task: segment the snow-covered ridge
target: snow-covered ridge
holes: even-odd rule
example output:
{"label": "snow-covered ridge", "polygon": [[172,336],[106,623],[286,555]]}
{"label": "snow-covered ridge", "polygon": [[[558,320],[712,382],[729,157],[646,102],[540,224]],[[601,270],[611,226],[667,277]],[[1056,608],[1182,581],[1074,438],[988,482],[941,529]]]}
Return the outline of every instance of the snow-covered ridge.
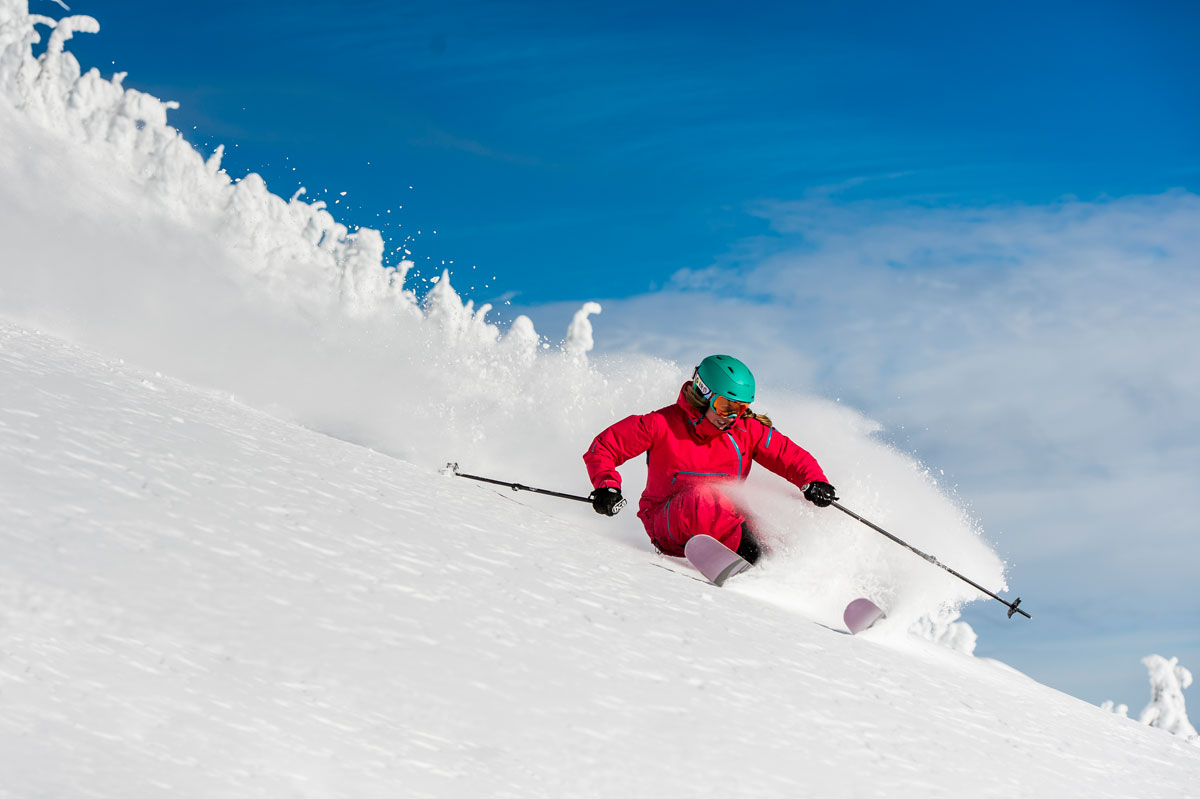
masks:
{"label": "snow-covered ridge", "polygon": [[[354,338],[326,348],[387,349],[400,340],[414,356],[402,380],[424,397],[437,393],[435,372],[455,367],[476,370],[480,383],[501,394],[513,384],[535,385],[539,351],[550,348],[527,317],[518,317],[504,334],[485,319],[491,308],[460,297],[445,274],[421,303],[404,282],[412,261],[386,264],[380,232],[366,227],[350,231],[327,212],[324,201],[305,202],[300,191],[287,200],[271,193],[257,173],[233,181],[220,167],[222,146],[205,160],[167,121],[167,112],[178,105],[124,86],[125,72],[106,79],[94,68],[85,72],[65,46],[75,32],[97,33],[100,25],[89,16],[58,19],[29,13],[26,0],[0,0],[0,94],[21,114],[8,122],[17,129],[5,137],[10,168],[19,175],[8,183],[14,196],[22,178],[35,182],[9,220],[7,279],[0,301],[11,314],[152,363],[179,365],[178,352],[187,348],[190,377],[255,393],[245,377],[229,380],[228,348],[251,348],[239,360],[280,362],[279,340],[299,338],[291,349],[310,353],[336,335]],[[570,371],[593,346],[589,315],[601,311],[597,303],[586,303],[560,346]],[[239,329],[218,346],[195,341],[200,336],[222,335],[232,325]],[[169,268],[182,287],[169,285],[155,274]],[[251,340],[265,335],[274,340],[256,353]],[[97,307],[101,283],[103,298],[125,307]],[[277,401],[279,392],[262,391],[258,399]],[[34,51],[48,28],[50,36],[39,56]],[[38,273],[52,262],[54,281]],[[580,379],[557,371],[549,379]]]}
{"label": "snow-covered ridge", "polygon": [[[386,267],[378,232],[339,226],[321,204],[277,197],[254,175],[234,182],[219,169],[220,152],[205,160],[166,122],[170,104],[81,67],[65,46],[71,33],[97,29],[87,17],[57,22],[29,13],[25,1],[0,0],[0,239],[5,245],[0,315],[199,385],[217,388],[259,408],[349,441],[360,442],[429,469],[455,459],[467,470],[582,494],[588,490],[580,457],[594,433],[629,413],[648,411],[671,402],[691,366],[642,357],[591,359],[593,302],[582,305],[562,346],[552,348],[523,317],[503,331],[486,321],[487,307],[475,308],[442,279],[422,303],[403,284],[408,264]],[[975,597],[972,589],[844,517],[822,514],[797,499],[797,492],[759,469],[744,489],[777,553],[759,581],[746,589],[773,603],[834,623],[846,601],[863,593],[887,603],[890,619],[882,633],[903,637],[909,628],[969,652],[974,633],[953,621],[958,605]],[[969,516],[922,465],[878,442],[878,425],[842,405],[762,387],[762,404],[783,430],[817,455],[850,506],[993,590],[1004,591],[1003,565]],[[649,549],[639,522],[629,513],[605,524],[636,548]],[[643,465],[632,462],[623,470],[631,486],[639,486]],[[574,508],[547,508],[576,521]],[[45,50],[34,53],[48,30]]]}
{"label": "snow-covered ridge", "polygon": [[[47,130],[122,163],[152,199],[181,219],[207,218],[213,231],[231,247],[244,252],[258,271],[289,282],[304,281],[338,300],[345,313],[420,313],[413,294],[404,290],[404,278],[412,263],[406,260],[393,268],[384,268],[384,246],[379,232],[365,227],[351,233],[325,210],[325,202],[304,202],[301,191],[287,201],[269,192],[261,177],[252,173],[235,182],[221,168],[223,145],[205,160],[167,121],[167,112],[179,105],[122,85],[126,72],[105,80],[94,67],[83,74],[77,59],[64,47],[75,33],[98,33],[100,24],[89,16],[72,16],[59,20],[28,13],[27,0],[0,0],[0,89],[12,105]],[[42,40],[39,25],[51,31],[43,53],[35,59],[32,48]],[[467,316],[481,326],[486,309]]]}

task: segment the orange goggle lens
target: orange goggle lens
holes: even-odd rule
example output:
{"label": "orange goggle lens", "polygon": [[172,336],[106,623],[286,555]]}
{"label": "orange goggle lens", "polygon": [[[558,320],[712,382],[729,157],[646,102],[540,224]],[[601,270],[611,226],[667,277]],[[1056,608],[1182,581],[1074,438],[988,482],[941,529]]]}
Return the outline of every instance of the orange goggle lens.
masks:
{"label": "orange goggle lens", "polygon": [[742,415],[748,407],[749,403],[729,399],[723,396],[715,396],[712,400],[712,406],[714,410],[718,415],[726,417],[733,417]]}

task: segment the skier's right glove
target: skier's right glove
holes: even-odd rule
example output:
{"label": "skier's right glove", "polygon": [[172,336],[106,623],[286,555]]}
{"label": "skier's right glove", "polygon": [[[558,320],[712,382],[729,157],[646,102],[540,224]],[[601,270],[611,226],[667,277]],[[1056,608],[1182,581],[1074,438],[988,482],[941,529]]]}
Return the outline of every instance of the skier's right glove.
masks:
{"label": "skier's right glove", "polygon": [[588,497],[596,513],[614,517],[626,504],[626,500],[622,496],[621,492],[617,487],[608,486],[594,490]]}
{"label": "skier's right glove", "polygon": [[813,481],[805,486],[803,490],[804,497],[818,507],[826,507],[838,499],[835,489],[831,484],[821,481]]}

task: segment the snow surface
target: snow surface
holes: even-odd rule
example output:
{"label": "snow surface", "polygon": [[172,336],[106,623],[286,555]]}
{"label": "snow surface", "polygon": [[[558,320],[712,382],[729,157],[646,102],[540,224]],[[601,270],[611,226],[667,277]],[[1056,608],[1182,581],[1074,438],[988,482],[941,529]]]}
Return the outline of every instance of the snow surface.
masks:
{"label": "snow surface", "polygon": [[678,561],[660,557],[593,523],[586,505],[555,517],[543,512],[553,501],[473,484],[298,427],[233,401],[0,322],[0,529],[6,556],[0,564],[0,745],[5,796],[699,796],[1060,797],[1200,796],[1200,751],[1179,739],[1046,688],[1003,666],[910,638],[843,634],[755,596],[773,576],[752,570],[720,590],[698,580]]}
{"label": "snow surface", "polygon": [[[450,459],[471,471],[583,494],[588,490],[580,456],[593,434],[621,416],[670,403],[691,366],[641,357],[592,361],[594,303],[583,304],[561,343],[542,337],[524,316],[502,331],[443,277],[423,300],[404,284],[410,263],[387,264],[378,232],[341,226],[318,204],[273,196],[255,174],[234,181],[165,123],[171,104],[81,69],[65,46],[71,34],[97,31],[94,19],[31,16],[23,0],[0,1],[0,548],[0,796],[319,795],[661,796],[706,794],[869,796],[1069,796],[1197,795],[1200,754],[1181,740],[1049,690],[997,663],[971,659],[975,634],[955,618],[974,590],[838,513],[820,512],[761,469],[742,490],[776,554],[723,592],[696,580],[685,564],[653,554],[633,513],[600,520],[585,505],[503,492],[436,473]],[[924,466],[878,442],[876,423],[833,402],[774,394],[763,386],[763,406],[788,433],[817,454],[848,505],[996,592],[1005,590],[1004,566],[956,498],[946,494]],[[887,607],[890,617],[861,639],[837,632],[842,607],[862,594]],[[622,471],[636,487],[645,468],[634,462]]]}

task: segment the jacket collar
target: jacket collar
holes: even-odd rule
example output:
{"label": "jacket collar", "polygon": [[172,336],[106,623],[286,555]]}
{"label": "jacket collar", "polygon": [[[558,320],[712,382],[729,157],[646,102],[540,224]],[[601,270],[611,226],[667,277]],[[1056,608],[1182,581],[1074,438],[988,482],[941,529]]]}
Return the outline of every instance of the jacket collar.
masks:
{"label": "jacket collar", "polygon": [[735,420],[731,426],[723,431],[706,418],[705,412],[693,406],[688,400],[686,394],[690,381],[683,383],[676,403],[684,412],[689,431],[694,438],[701,442],[707,442],[725,433],[730,432],[741,423],[740,419]]}

